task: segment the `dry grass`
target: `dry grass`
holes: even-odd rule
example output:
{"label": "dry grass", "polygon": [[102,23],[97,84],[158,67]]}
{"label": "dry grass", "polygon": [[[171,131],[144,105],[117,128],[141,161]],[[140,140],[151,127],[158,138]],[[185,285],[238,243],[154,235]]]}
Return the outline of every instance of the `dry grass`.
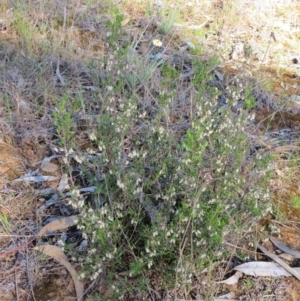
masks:
{"label": "dry grass", "polygon": [[[258,1],[183,1],[167,1],[162,3],[165,10],[176,10],[180,13],[176,21],[176,30],[184,40],[193,42],[201,53],[208,56],[216,54],[223,60],[221,66],[226,73],[241,74],[245,76],[255,76],[258,83],[274,97],[278,96],[277,101],[282,100],[283,94],[288,98],[292,95],[299,94],[299,83],[297,79],[300,71],[299,66],[296,62],[300,60],[298,52],[299,46],[299,21],[300,9],[298,1]],[[147,6],[139,1],[129,3],[124,1],[122,7],[133,21],[137,17],[139,11],[147,12]],[[155,9],[153,13],[159,15],[159,9]]]}

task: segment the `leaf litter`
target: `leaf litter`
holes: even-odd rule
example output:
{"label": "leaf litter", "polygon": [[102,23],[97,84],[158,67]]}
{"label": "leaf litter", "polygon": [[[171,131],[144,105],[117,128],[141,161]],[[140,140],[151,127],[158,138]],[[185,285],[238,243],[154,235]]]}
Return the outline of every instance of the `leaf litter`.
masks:
{"label": "leaf litter", "polygon": [[265,248],[261,245],[258,245],[258,248],[266,255],[282,266],[284,269],[294,276],[299,280],[300,280],[300,273],[296,270],[292,268],[288,265],[281,259],[276,255],[272,253]]}

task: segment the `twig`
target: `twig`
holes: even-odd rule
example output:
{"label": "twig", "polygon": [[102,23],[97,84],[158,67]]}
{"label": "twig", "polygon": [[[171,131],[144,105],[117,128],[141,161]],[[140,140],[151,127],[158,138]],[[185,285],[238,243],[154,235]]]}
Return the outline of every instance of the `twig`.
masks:
{"label": "twig", "polygon": [[[8,254],[23,250],[27,250],[27,248],[28,244],[32,242],[32,241],[36,239],[36,237],[35,237],[32,239],[31,239],[28,243],[26,238],[26,242],[26,243],[22,245],[21,246],[8,251],[5,251],[0,253],[0,257],[4,256]],[[25,236],[26,237],[27,239],[27,236]]]}
{"label": "twig", "polygon": [[5,234],[0,234],[0,237],[9,237],[24,238],[34,238],[37,236],[35,235],[21,235]]}
{"label": "twig", "polygon": [[274,39],[275,37],[273,33],[271,33],[270,36],[270,38],[265,52],[262,60],[258,69],[258,71],[260,70],[263,63],[265,59],[271,43],[271,39],[273,38]]}
{"label": "twig", "polygon": [[26,241],[26,262],[27,270],[26,268],[27,273],[27,277],[29,282],[30,288],[32,295],[33,300],[36,301],[34,294],[32,282],[31,274],[28,258],[28,250],[27,245],[28,247],[27,238]]}
{"label": "twig", "polygon": [[18,287],[17,280],[17,276],[16,267],[14,267],[15,277],[15,288],[17,301],[19,301]]}
{"label": "twig", "polygon": [[59,58],[57,62],[56,74],[60,82],[60,84],[61,86],[65,86],[65,82],[60,72],[59,67]]}
{"label": "twig", "polygon": [[89,286],[84,292],[82,296],[78,298],[80,299],[78,301],[84,300],[83,299],[83,298],[89,291],[94,285],[95,283],[98,279],[96,278]]}
{"label": "twig", "polygon": [[147,287],[150,294],[151,299],[153,300],[153,298],[151,292],[155,294],[156,298],[154,298],[154,300],[158,300],[162,298],[161,297],[159,293],[155,290],[150,287],[149,286],[148,284]]}
{"label": "twig", "polygon": [[64,8],[64,12],[63,27],[63,32],[65,32],[66,28],[66,21],[67,11],[66,4],[65,2]]}

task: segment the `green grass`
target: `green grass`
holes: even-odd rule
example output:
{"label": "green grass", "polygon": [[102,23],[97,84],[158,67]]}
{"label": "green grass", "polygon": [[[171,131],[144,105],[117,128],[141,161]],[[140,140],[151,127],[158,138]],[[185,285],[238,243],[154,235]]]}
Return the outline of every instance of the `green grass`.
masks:
{"label": "green grass", "polygon": [[10,224],[6,216],[2,214],[0,214],[0,221],[4,230],[4,232],[8,233],[7,234],[11,232],[11,229]]}
{"label": "green grass", "polygon": [[297,196],[295,196],[292,200],[292,204],[295,208],[299,208],[300,206],[300,198]]}

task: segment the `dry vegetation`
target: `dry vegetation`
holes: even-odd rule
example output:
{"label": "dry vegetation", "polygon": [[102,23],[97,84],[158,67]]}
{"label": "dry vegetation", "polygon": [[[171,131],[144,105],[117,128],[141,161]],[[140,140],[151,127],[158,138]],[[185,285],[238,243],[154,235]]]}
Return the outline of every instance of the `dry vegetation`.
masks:
{"label": "dry vegetation", "polygon": [[[217,296],[230,292],[236,293],[230,300],[298,300],[299,283],[294,280],[242,277],[234,287],[218,283],[232,274],[228,266],[241,264],[246,258],[266,260],[256,249],[258,242],[279,233],[287,244],[298,250],[300,193],[298,185],[300,73],[300,6],[298,1],[136,1],[50,1],[39,0],[13,1],[7,0],[0,3],[0,300],[76,300],[105,300],[218,300]],[[80,298],[82,285],[85,290],[84,298]],[[47,251],[45,245],[58,247]]]}

